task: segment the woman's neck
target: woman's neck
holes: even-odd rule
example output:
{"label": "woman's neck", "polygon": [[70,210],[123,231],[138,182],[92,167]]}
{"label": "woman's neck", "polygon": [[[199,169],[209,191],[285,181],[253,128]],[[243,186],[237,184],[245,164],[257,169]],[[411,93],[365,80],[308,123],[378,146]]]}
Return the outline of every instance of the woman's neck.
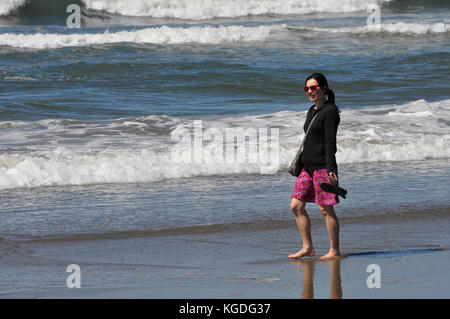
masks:
{"label": "woman's neck", "polygon": [[325,100],[326,99],[323,99],[315,101],[315,105],[314,108],[317,109],[323,104],[324,104]]}

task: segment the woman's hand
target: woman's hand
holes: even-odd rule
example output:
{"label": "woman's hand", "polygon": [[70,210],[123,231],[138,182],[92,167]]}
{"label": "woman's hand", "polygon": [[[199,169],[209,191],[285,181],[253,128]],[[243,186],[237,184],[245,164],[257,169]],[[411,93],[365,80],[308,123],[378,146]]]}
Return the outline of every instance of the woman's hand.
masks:
{"label": "woman's hand", "polygon": [[338,179],[337,175],[333,172],[330,172],[328,173],[330,177],[334,179],[336,182],[337,183],[338,183]]}

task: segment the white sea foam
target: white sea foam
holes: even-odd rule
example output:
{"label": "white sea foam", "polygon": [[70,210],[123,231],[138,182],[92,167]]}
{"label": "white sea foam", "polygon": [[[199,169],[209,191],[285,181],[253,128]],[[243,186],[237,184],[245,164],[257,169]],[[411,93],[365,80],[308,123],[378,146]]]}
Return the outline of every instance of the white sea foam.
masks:
{"label": "white sea foam", "polygon": [[202,44],[217,44],[239,42],[264,41],[284,30],[293,29],[312,30],[317,32],[332,33],[384,33],[412,35],[433,34],[440,34],[450,32],[450,24],[442,23],[428,24],[398,22],[400,23],[383,23],[379,25],[367,26],[332,28],[315,28],[295,27],[282,24],[251,26],[234,25],[230,26],[208,26],[174,27],[164,26],[147,28],[130,31],[123,31],[95,33],[74,33],[70,34],[48,33],[21,34],[13,33],[0,33],[0,46],[8,46],[16,48],[47,49],[77,46],[87,46],[120,43],[133,43],[172,44],[197,43]]}
{"label": "white sea foam", "polygon": [[169,44],[193,43],[210,44],[217,44],[231,42],[238,42],[261,41],[266,39],[274,32],[285,29],[287,25],[284,24],[280,25],[265,25],[253,27],[237,26],[220,26],[216,27],[210,26],[178,27],[171,27],[165,26],[148,28],[132,31],[125,31],[97,33],[56,34],[46,33],[24,34],[6,33],[0,34],[0,46],[9,46],[17,48],[25,48],[40,49],[57,48],[73,46],[85,46],[125,42],[140,43]]}
{"label": "white sea foam", "polygon": [[0,5],[0,16],[9,14],[10,13],[14,10],[21,6],[25,4],[26,0],[1,0]]}
{"label": "white sea foam", "polygon": [[[332,28],[303,28],[301,27],[297,29],[307,29],[319,32],[330,33],[380,33],[421,35],[426,34],[440,34],[450,32],[450,24],[446,23],[438,23],[430,24],[416,23],[399,22],[395,23],[385,23],[375,24],[367,26],[348,27]],[[288,28],[296,29],[296,27],[290,27]]]}
{"label": "white sea foam", "polygon": [[[70,120],[43,120],[36,122],[20,122],[10,121],[0,123],[0,143],[2,151],[0,157],[0,189],[24,187],[100,184],[107,183],[132,183],[151,182],[172,178],[234,174],[261,173],[261,165],[269,163],[274,150],[279,155],[278,170],[285,170],[294,156],[302,135],[301,128],[306,115],[305,111],[283,111],[271,114],[249,115],[207,118],[202,121],[203,147],[200,161],[195,160],[195,148],[192,143],[184,144],[174,137],[187,131],[194,135],[194,121],[162,115],[153,115],[148,117],[120,119],[95,123]],[[438,158],[449,159],[450,151],[450,100],[434,102],[418,101],[397,105],[388,105],[355,109],[342,109],[338,137],[338,150],[336,156],[338,164],[343,164],[392,161],[411,161]],[[258,161],[252,162],[248,156],[244,162],[217,160],[218,147],[224,151],[223,156],[229,155],[227,145],[234,145],[235,141],[226,140],[228,128],[250,128],[267,129],[270,137],[275,127],[279,130],[279,146],[267,142],[267,153],[258,153]],[[247,150],[264,144],[264,139],[248,140]],[[224,136],[224,140],[205,136],[208,131],[215,130]]]}
{"label": "white sea foam", "polygon": [[175,18],[196,20],[223,17],[231,18],[236,17],[254,15],[277,14],[306,14],[316,12],[346,12],[365,11],[369,4],[376,4],[380,5],[389,1],[377,0],[279,0],[275,1],[271,0],[134,0],[130,1],[112,0],[83,0],[87,8],[92,9],[106,11],[110,13],[132,16],[146,16],[162,18]]}

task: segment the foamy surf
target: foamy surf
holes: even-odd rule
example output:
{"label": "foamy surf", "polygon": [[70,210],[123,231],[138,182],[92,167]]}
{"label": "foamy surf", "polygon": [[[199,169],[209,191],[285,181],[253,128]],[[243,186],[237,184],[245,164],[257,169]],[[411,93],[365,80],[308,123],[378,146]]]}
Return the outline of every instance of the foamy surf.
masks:
{"label": "foamy surf", "polygon": [[383,23],[370,25],[351,27],[327,28],[317,28],[299,27],[289,26],[288,29],[310,30],[325,33],[343,33],[366,34],[382,33],[406,35],[442,34],[450,32],[450,24],[446,23],[438,23],[430,24],[401,22],[393,23]]}
{"label": "foamy surf", "polygon": [[265,40],[275,32],[286,29],[286,24],[276,25],[250,27],[240,26],[220,26],[216,27],[210,26],[178,27],[171,27],[165,26],[148,28],[132,31],[122,31],[112,32],[106,31],[102,33],[65,34],[49,33],[22,34],[6,33],[0,34],[0,46],[8,46],[16,48],[44,49],[80,46],[86,46],[119,43],[140,43],[163,44],[178,44],[189,43],[212,44],[259,41]]}
{"label": "foamy surf", "polygon": [[[0,124],[2,132],[1,144],[5,146],[0,157],[0,189],[116,183],[147,183],[174,178],[238,174],[262,174],[262,167],[274,163],[274,153],[278,156],[274,173],[285,170],[295,154],[302,135],[300,131],[306,112],[284,111],[270,114],[210,118],[202,120],[202,145],[200,162],[195,159],[195,143],[182,144],[178,137],[184,130],[194,134],[194,121],[183,119],[172,119],[165,115],[158,122],[158,116],[119,120],[101,124],[77,122],[75,129],[68,129],[73,123],[67,120],[44,120],[33,123],[8,121]],[[341,122],[338,133],[338,150],[336,155],[338,164],[414,161],[427,159],[450,158],[450,131],[448,123],[450,116],[450,100],[428,103],[424,99],[409,103],[357,109],[342,109]],[[226,128],[279,128],[279,145],[271,144],[272,131],[268,132],[269,140],[249,139],[246,150],[257,150],[257,158],[253,161],[247,156],[243,162],[238,160],[227,162],[225,158],[229,150],[235,151],[235,141],[226,140]],[[212,138],[206,135],[208,129],[215,129],[223,133],[224,139]],[[224,150],[222,160],[218,160],[217,149]],[[151,135],[150,131],[167,132],[162,135]],[[138,130],[129,130],[133,126]]]}
{"label": "foamy surf", "polygon": [[307,14],[317,12],[346,12],[365,11],[368,5],[373,4],[381,5],[388,1],[376,0],[310,0],[306,1],[290,0],[280,0],[276,1],[268,0],[194,0],[138,0],[130,1],[108,0],[82,0],[88,9],[99,10],[115,14],[130,16],[164,18],[174,18],[196,20],[218,18],[231,18],[254,15],[283,14]]}
{"label": "foamy surf", "polygon": [[25,4],[26,0],[2,0],[0,4],[0,16],[5,15],[7,15],[21,6]]}
{"label": "foamy surf", "polygon": [[79,47],[120,43],[160,44],[164,45],[196,43],[201,44],[243,43],[248,42],[264,41],[285,30],[312,30],[317,32],[330,33],[382,33],[408,35],[441,34],[450,32],[450,24],[443,23],[427,24],[398,22],[400,23],[383,23],[379,25],[354,27],[328,28],[312,28],[289,26],[285,24],[252,26],[252,27],[239,25],[227,26],[208,26],[176,27],[162,26],[130,31],[123,31],[95,33],[75,33],[71,34],[49,33],[20,34],[14,33],[6,33],[0,34],[0,46],[7,46],[15,48],[34,49],[51,49],[67,47]]}

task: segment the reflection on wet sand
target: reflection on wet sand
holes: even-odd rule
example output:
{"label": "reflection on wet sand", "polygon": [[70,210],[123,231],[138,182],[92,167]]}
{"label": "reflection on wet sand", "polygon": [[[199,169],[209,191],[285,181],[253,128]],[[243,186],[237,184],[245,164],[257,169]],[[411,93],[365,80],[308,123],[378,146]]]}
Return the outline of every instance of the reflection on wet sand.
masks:
{"label": "reflection on wet sand", "polygon": [[[306,260],[299,260],[291,261],[301,266],[303,274],[303,284],[302,299],[314,299],[314,290],[313,281],[315,264],[317,260],[313,259],[308,259]],[[341,299],[343,295],[341,281],[340,270],[340,266],[341,258],[337,258],[324,261],[329,264],[331,276],[330,297],[332,299]]]}

